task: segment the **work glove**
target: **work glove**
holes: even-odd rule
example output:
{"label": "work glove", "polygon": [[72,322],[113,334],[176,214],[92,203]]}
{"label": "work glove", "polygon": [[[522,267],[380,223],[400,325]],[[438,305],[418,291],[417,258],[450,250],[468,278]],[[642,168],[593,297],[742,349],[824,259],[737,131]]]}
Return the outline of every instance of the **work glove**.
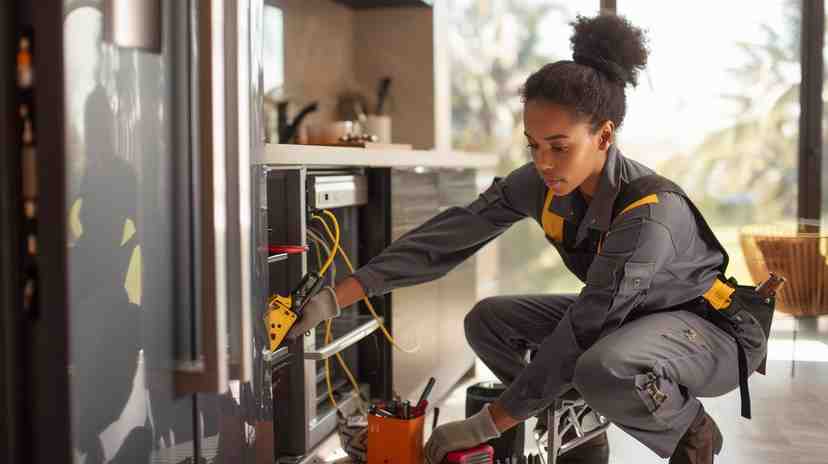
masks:
{"label": "work glove", "polygon": [[434,429],[424,449],[425,459],[428,464],[439,464],[448,452],[472,448],[493,438],[498,438],[500,434],[492,419],[489,409],[489,404],[486,404],[480,412],[464,420],[446,423]]}
{"label": "work glove", "polygon": [[308,301],[303,310],[302,315],[288,332],[287,336],[288,340],[292,341],[300,337],[306,332],[315,327],[320,323],[324,321],[340,315],[340,308],[334,290],[329,286],[325,286]]}

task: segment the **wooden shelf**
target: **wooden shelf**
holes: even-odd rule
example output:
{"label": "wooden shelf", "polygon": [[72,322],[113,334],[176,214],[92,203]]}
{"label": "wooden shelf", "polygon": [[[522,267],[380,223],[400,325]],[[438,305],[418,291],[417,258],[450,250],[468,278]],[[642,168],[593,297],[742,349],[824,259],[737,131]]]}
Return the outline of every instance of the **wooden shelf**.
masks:
{"label": "wooden shelf", "polygon": [[387,7],[422,7],[431,8],[433,5],[433,0],[333,0],[338,3],[343,4],[351,8],[356,9],[380,8]]}

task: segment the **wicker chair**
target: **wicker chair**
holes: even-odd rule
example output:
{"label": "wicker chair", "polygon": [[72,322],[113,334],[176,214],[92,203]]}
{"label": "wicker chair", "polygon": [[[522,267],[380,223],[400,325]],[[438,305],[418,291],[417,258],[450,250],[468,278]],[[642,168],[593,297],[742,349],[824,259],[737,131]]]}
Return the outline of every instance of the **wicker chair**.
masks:
{"label": "wicker chair", "polygon": [[787,281],[777,296],[776,309],[796,317],[828,314],[828,234],[799,232],[801,226],[797,224],[781,224],[777,225],[755,225],[743,227],[740,233],[740,241],[750,274],[755,283],[763,281],[767,278],[769,269],[785,277]]}

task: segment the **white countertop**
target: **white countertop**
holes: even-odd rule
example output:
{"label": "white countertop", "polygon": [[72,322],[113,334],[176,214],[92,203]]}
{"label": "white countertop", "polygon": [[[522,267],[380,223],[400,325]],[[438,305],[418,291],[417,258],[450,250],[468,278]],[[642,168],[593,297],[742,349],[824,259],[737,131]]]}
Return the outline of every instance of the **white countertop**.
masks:
{"label": "white countertop", "polygon": [[418,150],[340,147],[279,144],[266,144],[262,164],[285,165],[361,166],[370,167],[430,167],[481,168],[494,168],[498,161],[497,156],[492,154],[456,151]]}

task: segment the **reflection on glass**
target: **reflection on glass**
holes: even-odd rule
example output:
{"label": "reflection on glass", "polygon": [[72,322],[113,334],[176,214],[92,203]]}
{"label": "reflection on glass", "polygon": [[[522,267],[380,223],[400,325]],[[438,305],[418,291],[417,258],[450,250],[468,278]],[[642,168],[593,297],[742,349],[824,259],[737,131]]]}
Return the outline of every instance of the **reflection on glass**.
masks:
{"label": "reflection on glass", "polygon": [[172,172],[169,77],[165,56],[118,48],[102,42],[102,14],[95,2],[67,1],[65,5],[64,44],[67,171],[68,255],[70,387],[74,458],[84,464],[163,461],[178,462],[193,455],[191,401],[173,399],[172,365],[173,267],[172,262]]}
{"label": "reflection on glass", "polygon": [[264,92],[267,94],[280,91],[284,83],[284,49],[283,14],[281,9],[269,5],[264,7],[263,13],[263,27],[264,31],[263,52],[263,76]]}
{"label": "reflection on glass", "polygon": [[278,141],[277,101],[284,97],[284,36],[283,13],[281,9],[270,5],[265,5],[263,11],[263,18],[262,25],[263,31],[262,54],[264,109],[265,140],[272,142]]}

